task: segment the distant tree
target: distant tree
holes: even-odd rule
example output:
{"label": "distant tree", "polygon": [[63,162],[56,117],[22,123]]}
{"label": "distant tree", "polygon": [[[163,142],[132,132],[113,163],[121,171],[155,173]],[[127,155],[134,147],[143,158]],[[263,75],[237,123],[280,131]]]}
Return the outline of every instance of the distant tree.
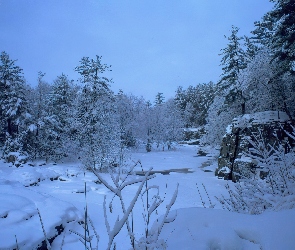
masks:
{"label": "distant tree", "polygon": [[162,145],[164,149],[165,141],[165,135],[166,127],[164,122],[164,118],[166,114],[164,103],[160,103],[152,107],[152,112],[150,132],[150,137],[151,141],[156,143],[158,149],[160,145]]}
{"label": "distant tree", "polygon": [[208,144],[214,146],[220,145],[223,135],[225,134],[226,128],[232,121],[233,118],[239,115],[240,115],[239,105],[235,103],[225,109],[224,108],[225,97],[217,95],[214,99],[213,103],[210,106],[206,120],[207,122],[205,126],[205,134],[202,136],[201,141],[202,144]]}
{"label": "distant tree", "polygon": [[174,100],[176,105],[179,109],[181,113],[183,122],[185,122],[184,127],[195,127],[202,126],[206,123],[206,119],[208,112],[209,107],[213,101],[215,94],[215,90],[216,86],[212,82],[207,83],[199,84],[194,87],[190,85],[185,91],[182,87],[178,87]]}
{"label": "distant tree", "polygon": [[163,93],[158,92],[155,99],[155,105],[159,105],[163,104],[165,99],[163,95]]}
{"label": "distant tree", "polygon": [[144,126],[147,137],[146,150],[148,152],[150,152],[152,149],[152,144],[154,139],[153,136],[152,131],[154,119],[153,118],[153,114],[152,105],[150,101],[146,101],[148,102],[145,102],[144,111],[144,117],[142,121],[146,120],[146,126]]}
{"label": "distant tree", "polygon": [[165,145],[167,145],[168,150],[171,149],[171,145],[173,142],[177,142],[183,139],[184,120],[182,118],[180,110],[178,109],[174,99],[169,99],[164,105],[164,114],[163,118],[164,130],[164,141]]}
{"label": "distant tree", "polygon": [[187,103],[185,91],[182,86],[178,86],[177,90],[176,91],[175,97],[174,97],[176,104],[181,111],[185,110],[186,104]]}
{"label": "distant tree", "polygon": [[215,84],[211,81],[208,83],[206,83],[200,84],[196,86],[198,90],[197,89],[199,96],[199,103],[198,108],[196,112],[196,116],[197,124],[200,126],[204,126],[206,123],[206,119],[208,115],[208,111],[211,104],[213,103],[215,95],[216,95],[216,84]]}
{"label": "distant tree", "polygon": [[135,121],[134,103],[134,99],[133,96],[128,96],[124,94],[122,90],[120,90],[118,94],[115,96],[116,102],[117,117],[120,131],[120,135],[121,143],[123,144],[122,146],[130,147],[134,147],[136,144],[136,139],[134,135]]}

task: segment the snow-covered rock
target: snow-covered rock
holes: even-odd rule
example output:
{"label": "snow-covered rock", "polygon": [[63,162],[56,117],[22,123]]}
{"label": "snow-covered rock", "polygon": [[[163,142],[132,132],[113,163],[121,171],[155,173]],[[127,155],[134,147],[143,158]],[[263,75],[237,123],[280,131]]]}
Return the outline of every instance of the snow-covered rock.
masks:
{"label": "snow-covered rock", "polygon": [[[234,181],[238,180],[242,176],[248,176],[253,168],[256,168],[256,164],[248,157],[244,157],[245,153],[252,146],[249,140],[255,141],[255,137],[260,136],[265,140],[267,144],[273,145],[279,141],[285,145],[283,146],[294,144],[294,140],[287,135],[286,131],[292,134],[292,122],[286,113],[281,111],[267,111],[263,112],[259,112],[251,114],[247,114],[234,118],[231,124],[226,128],[226,132],[222,140],[219,159],[218,160],[218,167],[214,173],[221,178],[230,179]],[[225,174],[221,171],[219,171],[225,167],[230,168],[230,173]]]}

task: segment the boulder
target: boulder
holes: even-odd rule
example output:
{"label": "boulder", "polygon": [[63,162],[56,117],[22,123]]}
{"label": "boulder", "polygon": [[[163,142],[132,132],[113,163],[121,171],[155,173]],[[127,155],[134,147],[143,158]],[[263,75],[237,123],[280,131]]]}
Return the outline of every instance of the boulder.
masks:
{"label": "boulder", "polygon": [[286,135],[286,131],[292,134],[294,122],[290,120],[287,114],[281,111],[267,111],[251,114],[247,114],[234,118],[231,124],[227,127],[226,132],[222,140],[218,162],[218,167],[214,174],[220,178],[229,179],[235,182],[239,180],[242,177],[248,177],[254,173],[258,174],[261,178],[265,177],[265,172],[250,158],[245,156],[245,154],[252,146],[249,140],[253,140],[255,136],[261,135],[267,144],[274,145],[278,140],[286,145],[286,150],[288,145],[294,146],[294,140]]}

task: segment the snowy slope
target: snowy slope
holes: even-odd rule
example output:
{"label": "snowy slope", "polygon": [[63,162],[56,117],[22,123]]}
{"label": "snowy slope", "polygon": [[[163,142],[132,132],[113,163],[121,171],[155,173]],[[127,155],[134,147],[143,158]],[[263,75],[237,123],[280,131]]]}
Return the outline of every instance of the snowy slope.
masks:
{"label": "snowy slope", "polygon": [[295,210],[286,210],[278,212],[268,212],[258,215],[239,214],[223,210],[198,208],[178,209],[175,222],[164,227],[161,237],[167,241],[168,249],[174,250],[181,249],[197,249],[204,250],[209,249],[232,250],[261,250],[259,249],[276,250],[280,249],[289,250],[294,249],[295,243],[294,230],[295,232]]}
{"label": "snowy slope", "polygon": [[[166,199],[151,219],[150,228],[156,219],[164,213],[178,183],[179,187],[178,197],[172,209],[177,210],[177,216],[175,221],[164,226],[161,237],[167,243],[168,249],[291,249],[295,245],[294,238],[291,234],[295,231],[295,210],[287,210],[279,212],[270,212],[259,215],[248,215],[229,212],[224,210],[214,197],[226,193],[224,186],[226,181],[217,179],[212,172],[216,166],[216,159],[212,155],[202,156],[197,155],[198,146],[183,145],[174,151],[144,152],[132,153],[133,162],[140,160],[145,171],[151,167],[158,172],[155,179],[148,181],[148,185],[158,185],[160,189],[160,196]],[[113,195],[101,184],[96,184],[97,178],[92,173],[83,171],[77,163],[50,164],[45,165],[36,163],[34,167],[28,165],[19,168],[11,167],[1,161],[0,220],[0,248],[16,248],[16,237],[19,249],[33,249],[45,239],[37,210],[39,208],[46,233],[48,238],[52,238],[57,232],[56,226],[63,225],[64,231],[52,243],[52,249],[62,249],[66,250],[79,249],[84,249],[83,244],[79,241],[79,237],[69,230],[84,234],[83,227],[77,222],[81,220],[87,201],[88,214],[91,218],[100,237],[99,249],[106,249],[108,237],[106,231],[102,205],[105,194],[108,202],[113,199]],[[144,235],[145,228],[142,217],[143,205],[139,199],[133,211],[135,237],[138,239]],[[130,249],[129,239],[125,226],[115,239],[118,249]],[[113,204],[113,213],[108,212],[108,217],[112,226],[117,216],[122,217],[119,201],[115,198]],[[128,206],[138,185],[128,187],[124,192],[124,202]],[[103,178],[111,182],[110,175],[102,174]],[[141,167],[137,167],[136,171],[141,171]],[[214,209],[205,208],[213,205]],[[188,173],[182,169],[189,169]],[[86,182],[86,196],[84,192]],[[199,191],[202,197],[201,201]]]}

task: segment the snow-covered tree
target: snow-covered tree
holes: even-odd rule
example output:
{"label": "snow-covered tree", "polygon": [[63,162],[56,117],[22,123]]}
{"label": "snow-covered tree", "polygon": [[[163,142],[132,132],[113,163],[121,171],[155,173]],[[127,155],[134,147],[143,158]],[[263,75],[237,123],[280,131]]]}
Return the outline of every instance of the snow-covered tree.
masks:
{"label": "snow-covered tree", "polygon": [[263,17],[261,21],[255,21],[254,23],[255,29],[251,32],[254,36],[253,38],[256,45],[259,46],[259,45],[266,46],[269,44],[269,41],[273,35],[273,22],[274,22],[273,18],[268,11]]}
{"label": "snow-covered tree", "polygon": [[225,97],[217,95],[214,99],[213,103],[210,106],[208,113],[207,120],[206,118],[207,123],[205,126],[205,133],[201,139],[201,143],[204,144],[208,144],[214,146],[220,145],[221,142],[226,130],[226,127],[231,123],[233,118],[240,114],[240,106],[236,104],[233,104],[226,109],[222,108],[224,107]]}
{"label": "snow-covered tree", "polygon": [[180,111],[178,108],[174,99],[169,99],[168,101],[154,106],[146,110],[149,111],[149,136],[148,138],[150,143],[155,143],[158,149],[160,147],[163,151],[166,145],[170,150],[172,142],[177,142],[183,138],[183,134],[184,122]]}
{"label": "snow-covered tree", "polygon": [[135,100],[133,96],[128,96],[123,93],[124,92],[120,90],[118,94],[117,94],[115,98],[116,100],[116,109],[119,127],[120,128],[120,132],[121,142],[124,146],[129,147],[134,147],[136,144],[136,139],[134,134],[135,124],[135,117],[134,102]]}
{"label": "snow-covered tree", "polygon": [[246,112],[249,113],[271,110],[280,110],[286,112],[292,118],[292,114],[294,110],[292,103],[294,101],[295,95],[293,86],[295,78],[291,74],[286,74],[279,76],[276,74],[279,67],[277,60],[272,60],[271,52],[269,48],[265,47],[259,50],[257,54],[244,70],[240,72],[236,86],[245,98],[246,100]]}
{"label": "snow-covered tree", "polygon": [[152,141],[155,142],[156,142],[158,148],[161,144],[162,144],[164,148],[164,140],[165,129],[166,131],[165,125],[163,121],[164,115],[165,117],[164,100],[163,93],[158,93],[156,96],[155,102],[155,106],[152,109],[152,120],[151,133]]}
{"label": "snow-covered tree", "polygon": [[247,58],[242,46],[241,42],[244,38],[238,36],[239,27],[232,26],[231,34],[228,38],[229,42],[226,48],[222,49],[222,53],[219,55],[222,55],[221,64],[223,72],[220,80],[217,85],[218,93],[225,97],[225,103],[224,107],[226,108],[237,100],[241,100],[241,113],[244,114],[245,112],[245,99],[241,92],[234,87],[237,81],[239,72],[247,66]]}
{"label": "snow-covered tree", "polygon": [[56,155],[58,157],[66,156],[66,155],[77,152],[69,152],[72,151],[76,151],[74,146],[75,146],[73,135],[72,132],[76,130],[73,129],[75,122],[74,118],[75,108],[75,100],[77,96],[77,88],[73,85],[73,81],[69,80],[65,74],[62,74],[56,78],[52,86],[52,89],[49,95],[49,107],[51,115],[51,118],[55,120],[58,126],[56,129],[57,136],[54,139]]}
{"label": "snow-covered tree", "polygon": [[277,73],[280,75],[288,72],[295,75],[295,32],[294,34],[295,26],[295,4],[294,0],[272,0],[275,4],[272,10],[266,13],[263,17],[261,21],[255,23],[256,28],[253,33],[258,41],[270,48],[272,52],[272,56],[273,60],[278,60],[279,66]]}
{"label": "snow-covered tree", "polygon": [[202,126],[206,123],[206,119],[209,107],[213,101],[215,94],[215,86],[212,81],[208,83],[198,84],[194,87],[190,85],[186,90],[181,87],[178,87],[175,97],[175,102],[180,111],[182,115],[182,119],[185,123],[185,127],[195,127]]}
{"label": "snow-covered tree", "polygon": [[253,38],[252,39],[246,36],[244,36],[245,57],[245,61],[247,64],[251,62],[256,55],[260,48],[256,45]]}
{"label": "snow-covered tree", "polygon": [[19,143],[20,138],[19,137],[26,129],[26,124],[27,120],[30,116],[28,112],[28,107],[26,98],[25,93],[25,81],[23,75],[22,69],[18,66],[15,65],[15,60],[10,59],[9,55],[5,52],[2,52],[0,56],[0,101],[1,127],[2,138],[4,139],[4,153],[7,154],[10,152],[19,152],[23,151],[22,143]]}
{"label": "snow-covered tree", "polygon": [[155,99],[155,105],[160,105],[164,103],[165,99],[165,96],[164,98],[163,93],[158,92]]}
{"label": "snow-covered tree", "polygon": [[96,169],[100,169],[107,168],[111,165],[117,163],[120,151],[120,135],[118,125],[116,121],[116,115],[114,95],[109,88],[109,83],[111,82],[108,78],[101,76],[110,67],[101,63],[101,57],[97,56],[94,60],[87,57],[82,58],[79,66],[74,69],[82,76],[81,82],[84,84],[79,97],[76,116],[77,122],[77,128],[79,132],[78,137],[81,149],[81,157],[86,166]]}
{"label": "snow-covered tree", "polygon": [[223,74],[222,72],[221,78],[218,84],[219,85],[221,90],[228,88],[233,84],[236,82],[238,75],[239,72],[246,67],[245,57],[245,53],[242,47],[241,42],[243,39],[243,37],[239,37],[238,34],[239,28],[232,26],[231,35],[227,38],[229,42],[226,48],[222,49],[222,53],[219,55],[222,55],[221,63]]}
{"label": "snow-covered tree", "polygon": [[60,158],[61,154],[60,150],[62,146],[62,142],[60,139],[60,134],[62,130],[62,126],[56,115],[53,112],[53,108],[51,100],[52,92],[52,86],[44,80],[45,73],[39,72],[37,80],[38,84],[33,93],[33,97],[32,104],[31,108],[33,116],[33,121],[30,126],[31,138],[31,150],[30,154],[32,158],[45,158],[46,161],[51,159],[56,160]]}
{"label": "snow-covered tree", "polygon": [[164,111],[163,122],[165,129],[164,137],[164,141],[167,146],[168,149],[170,149],[172,141],[173,142],[177,142],[183,139],[183,134],[184,122],[182,118],[180,110],[178,109],[174,99],[169,99],[164,105]]}
{"label": "snow-covered tree", "polygon": [[146,133],[146,151],[149,152],[151,151],[152,147],[153,140],[152,129],[154,120],[153,117],[154,117],[153,114],[152,105],[150,101],[148,101],[144,103],[142,116],[140,124],[142,124],[142,121],[145,121],[146,123],[147,124],[143,127],[144,129],[142,136],[143,135]]}

